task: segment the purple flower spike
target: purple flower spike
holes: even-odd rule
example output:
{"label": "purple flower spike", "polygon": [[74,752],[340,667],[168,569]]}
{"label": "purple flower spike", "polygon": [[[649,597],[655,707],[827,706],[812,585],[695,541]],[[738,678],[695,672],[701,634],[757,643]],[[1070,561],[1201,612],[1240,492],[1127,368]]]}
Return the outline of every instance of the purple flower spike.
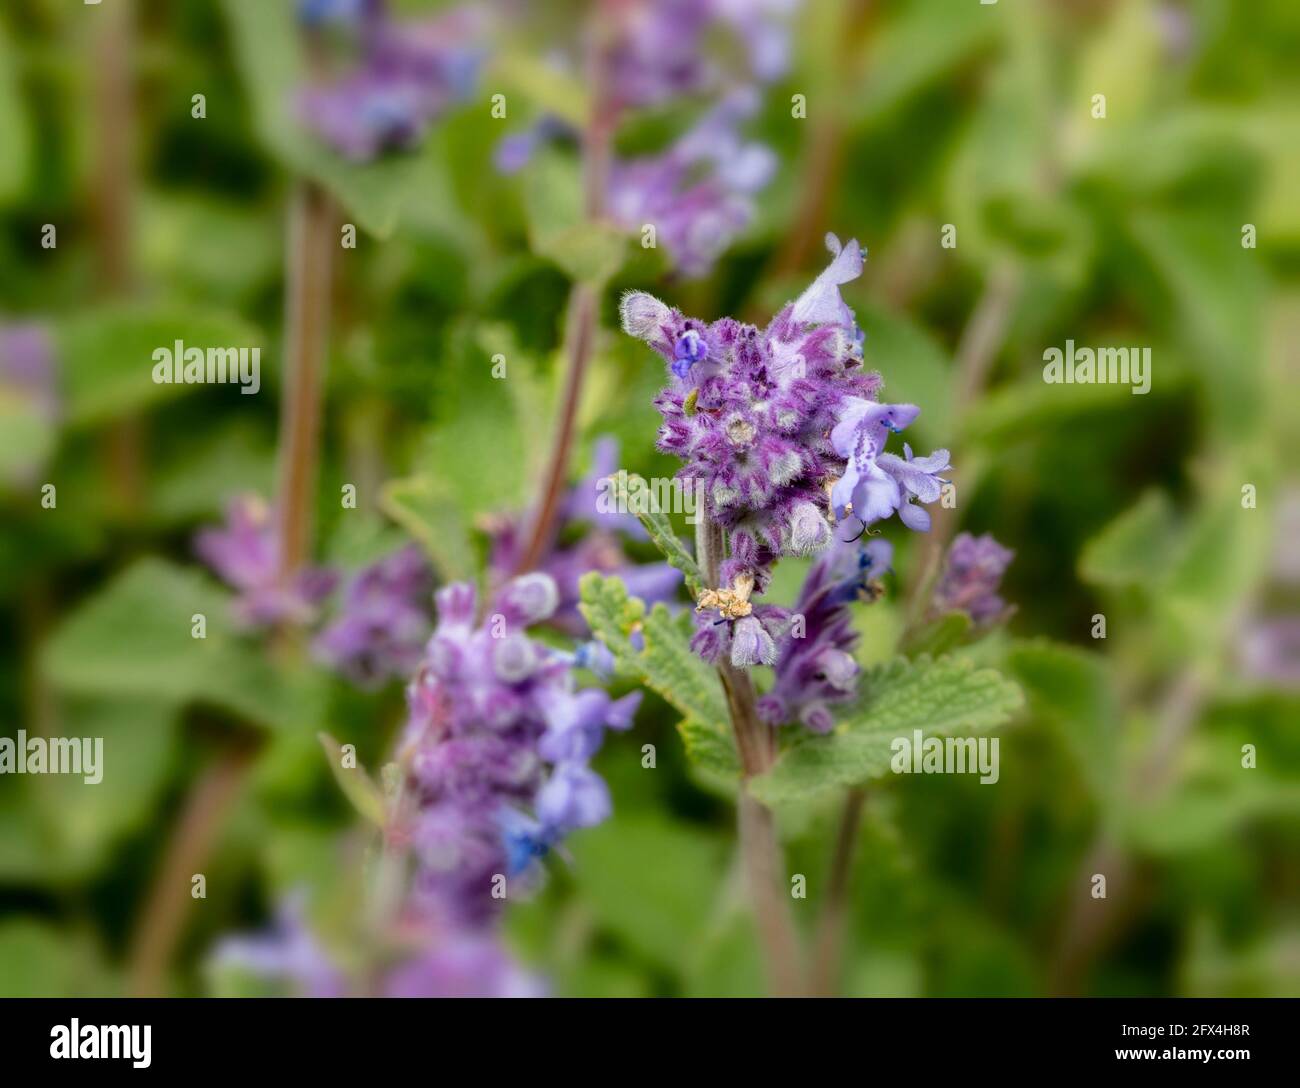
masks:
{"label": "purple flower spike", "polygon": [[998,594],[999,584],[1015,553],[999,544],[990,533],[979,537],[963,532],[954,539],[947,554],[944,571],[935,589],[931,610],[935,615],[955,610],[967,612],[977,626],[986,627],[1006,619],[1012,611]]}
{"label": "purple flower spike", "polygon": [[[738,577],[752,579],[752,592],[763,593],[773,563],[780,554],[811,554],[828,545],[831,536],[829,488],[846,471],[846,459],[858,444],[857,425],[871,415],[868,437],[888,434],[888,424],[900,429],[915,416],[916,408],[879,405],[874,399],[881,379],[864,371],[853,319],[838,290],[861,271],[861,248],[855,240],[843,247],[831,237],[832,263],[798,302],[786,306],[763,331],[726,317],[710,324],[689,318],[640,291],[625,296],[621,308],[624,328],[663,356],[673,380],[655,399],[662,418],[657,447],[683,460],[678,479],[703,493],[706,514],[727,529],[731,554],[722,567],[723,589],[729,589]],[[891,513],[903,499],[896,482],[882,471]],[[710,634],[699,634],[696,642],[704,649],[719,641]]]}

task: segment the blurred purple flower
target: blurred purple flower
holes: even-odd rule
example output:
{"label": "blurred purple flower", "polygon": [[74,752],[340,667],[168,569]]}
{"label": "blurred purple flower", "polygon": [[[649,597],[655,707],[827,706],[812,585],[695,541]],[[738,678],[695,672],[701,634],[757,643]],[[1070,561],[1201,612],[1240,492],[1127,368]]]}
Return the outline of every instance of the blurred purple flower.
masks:
{"label": "blurred purple flower", "polygon": [[58,416],[59,402],[56,386],[57,371],[53,336],[45,325],[34,322],[0,324],[0,393],[12,391],[23,398],[47,421],[51,421]]}
{"label": "blurred purple flower", "polygon": [[[616,473],[618,442],[606,437],[596,441],[592,472],[569,492],[562,503],[556,537],[562,540],[542,555],[536,570],[549,576],[558,590],[558,603],[548,624],[579,638],[588,632],[587,624],[578,609],[581,576],[592,571],[622,578],[630,594],[651,604],[674,599],[684,577],[680,571],[663,562],[635,563],[625,553],[621,538],[645,539],[645,530],[633,513],[601,511],[597,501],[606,490],[600,481]],[[527,524],[524,519],[516,515],[497,515],[484,522],[490,537],[489,567],[495,582],[507,578],[520,562]]]}
{"label": "blurred purple flower", "polygon": [[610,171],[606,202],[609,215],[626,229],[638,232],[651,225],[683,275],[697,277],[706,274],[716,259],[753,218],[753,195],[767,184],[775,172],[776,160],[771,150],[760,143],[743,141],[738,132],[739,123],[757,108],[757,95],[749,91],[731,94],[675,144],[659,154],[615,162]]}
{"label": "blurred purple flower", "polygon": [[568,832],[601,820],[609,813],[608,791],[586,764],[603,739],[604,729],[629,729],[640,694],[615,701],[598,689],[577,690],[572,674],[573,656],[531,640],[523,628],[547,620],[559,597],[553,582],[544,574],[530,574],[506,584],[496,596],[482,625],[477,621],[475,589],[462,583],[446,587],[437,594],[439,622],[426,650],[424,663],[408,690],[409,719],[403,747],[410,753],[410,789],[416,803],[408,834],[417,856],[415,894],[420,910],[439,925],[482,926],[501,904],[490,894],[495,876],[528,879],[534,861],[555,847]]}
{"label": "blurred purple flower", "polygon": [[318,657],[360,686],[371,687],[393,677],[408,677],[419,665],[424,643],[432,627],[431,614],[432,570],[417,546],[410,545],[372,564],[356,574],[345,589],[337,617],[315,638],[314,649]]}
{"label": "blurred purple flower", "polygon": [[859,636],[853,627],[849,607],[855,601],[873,602],[881,593],[879,581],[892,563],[892,546],[884,539],[874,538],[861,543],[837,541],[810,568],[791,614],[793,620],[781,641],[774,685],[758,702],[759,716],[771,726],[797,721],[816,733],[828,733],[835,725],[829,707],[855,698],[859,667],[853,655]]}
{"label": "blurred purple flower", "polygon": [[339,77],[307,86],[298,95],[298,112],[305,124],[343,156],[355,161],[368,161],[387,150],[414,146],[449,105],[471,94],[483,53],[476,44],[484,27],[481,12],[470,8],[455,9],[425,20],[393,21],[382,3],[305,3],[299,13],[305,23],[313,27],[325,22],[341,23],[354,31],[360,56],[355,66]]}
{"label": "blurred purple flower", "polygon": [[308,624],[316,617],[319,605],[334,590],[338,577],[335,571],[325,568],[304,568],[286,584],[281,583],[277,572],[278,538],[271,509],[256,496],[246,495],[231,500],[227,506],[226,523],[223,527],[202,529],[196,536],[195,549],[198,556],[238,593],[234,605],[236,621],[246,627],[264,627],[283,623]]}
{"label": "blurred purple flower", "polygon": [[1300,690],[1300,615],[1273,616],[1253,623],[1243,632],[1239,653],[1242,668],[1248,677],[1291,690]]}
{"label": "blurred purple flower", "polygon": [[487,998],[542,997],[546,991],[538,979],[524,971],[507,953],[495,937],[476,933],[451,933],[431,943],[430,947],[388,972],[383,983],[383,996],[403,998],[433,998],[466,997]]}
{"label": "blurred purple flower", "polygon": [[943,572],[935,588],[930,608],[931,615],[939,615],[951,611],[965,611],[977,626],[986,627],[1006,619],[1012,610],[998,594],[1000,582],[1015,553],[999,544],[990,533],[977,537],[963,531],[954,539],[948,551]]}
{"label": "blurred purple flower", "polygon": [[287,985],[294,995],[319,998],[344,996],[346,989],[346,979],[305,924],[303,896],[296,892],[281,903],[271,928],[264,933],[230,936],[221,941],[214,952],[213,963],[217,968],[233,967],[247,972],[262,980]]}

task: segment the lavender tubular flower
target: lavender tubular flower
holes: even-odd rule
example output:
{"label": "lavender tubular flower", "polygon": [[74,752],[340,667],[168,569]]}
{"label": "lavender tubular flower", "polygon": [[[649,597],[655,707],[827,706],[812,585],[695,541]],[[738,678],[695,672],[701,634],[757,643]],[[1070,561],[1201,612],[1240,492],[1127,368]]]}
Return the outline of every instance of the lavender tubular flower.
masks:
{"label": "lavender tubular flower", "polygon": [[313,649],[320,659],[362,687],[372,687],[389,678],[410,675],[418,666],[431,626],[430,609],[426,603],[433,589],[433,573],[418,548],[410,545],[360,571],[345,588],[339,614],[315,639]]}
{"label": "lavender tubular flower", "polygon": [[475,622],[475,594],[471,586],[453,585],[438,592],[439,623],[430,641],[423,666],[407,693],[411,713],[404,745],[411,754],[410,788],[416,802],[409,832],[418,856],[414,895],[421,912],[441,924],[474,928],[489,922],[499,904],[489,893],[496,873],[528,879],[537,861],[573,830],[604,820],[610,809],[607,789],[585,763],[601,744],[605,728],[629,729],[640,694],[615,701],[598,689],[575,690],[571,669],[575,657],[531,641],[521,626],[547,620],[559,594],[546,574],[519,578],[501,588],[482,626]]}
{"label": "lavender tubular flower", "polygon": [[944,569],[933,595],[931,612],[936,615],[951,611],[965,611],[977,626],[987,627],[1007,618],[1012,610],[998,594],[999,584],[1015,553],[999,544],[990,533],[976,537],[964,532],[954,538],[946,557]]}
{"label": "lavender tubular flower", "polygon": [[271,509],[256,496],[240,496],[228,503],[226,526],[201,530],[196,536],[195,551],[224,581],[237,591],[234,613],[237,622],[243,627],[258,628],[284,623],[306,624],[315,619],[319,606],[332,591],[337,581],[337,573],[327,568],[304,568],[286,584],[280,582],[278,567],[278,540]]}
{"label": "lavender tubular flower", "polygon": [[813,563],[791,614],[803,621],[801,633],[792,626],[780,643],[775,685],[758,703],[759,716],[771,726],[797,721],[816,733],[828,733],[834,724],[829,707],[854,698],[859,668],[852,654],[859,638],[852,625],[849,607],[854,601],[874,602],[882,592],[879,581],[892,562],[892,545],[878,537],[862,544],[837,542]]}

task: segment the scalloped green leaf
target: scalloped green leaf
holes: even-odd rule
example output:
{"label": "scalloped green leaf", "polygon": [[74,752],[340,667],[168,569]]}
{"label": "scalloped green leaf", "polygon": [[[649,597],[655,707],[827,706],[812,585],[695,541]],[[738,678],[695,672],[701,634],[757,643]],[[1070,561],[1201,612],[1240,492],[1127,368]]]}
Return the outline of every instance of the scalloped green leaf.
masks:
{"label": "scalloped green leaf", "polygon": [[823,737],[801,732],[769,772],[752,780],[749,786],[756,797],[769,805],[805,801],[827,790],[858,785],[889,772],[893,739],[921,730],[926,736],[949,735],[964,731],[985,732],[1005,723],[1024,704],[1020,688],[992,668],[977,668],[968,658],[946,657],[935,660],[923,657],[911,662],[900,658],[871,670],[861,681],[862,697],[844,715],[834,731]]}
{"label": "scalloped green leaf", "polygon": [[[595,636],[613,652],[620,671],[655,691],[687,719],[679,726],[689,755],[708,769],[733,773],[738,766],[724,694],[717,673],[689,649],[691,622],[688,612],[674,617],[661,602],[647,613],[644,602],[629,595],[620,579],[590,572],[580,581],[581,610]],[[644,643],[640,650],[633,644],[633,633],[639,633]]]}

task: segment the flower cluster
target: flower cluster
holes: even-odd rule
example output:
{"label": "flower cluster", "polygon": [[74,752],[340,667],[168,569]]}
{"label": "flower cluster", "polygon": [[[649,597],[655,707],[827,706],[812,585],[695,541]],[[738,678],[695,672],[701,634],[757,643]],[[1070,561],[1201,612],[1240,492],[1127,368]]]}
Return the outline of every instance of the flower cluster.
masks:
{"label": "flower cluster", "polygon": [[857,542],[835,542],[811,567],[792,612],[800,627],[791,626],[783,633],[773,688],[758,701],[759,716],[771,726],[797,721],[816,733],[828,733],[834,726],[829,706],[854,698],[859,668],[853,653],[859,637],[852,625],[849,606],[856,601],[873,602],[882,595],[881,577],[890,569],[893,548],[887,540],[874,538]]}
{"label": "flower cluster", "polygon": [[937,616],[950,611],[965,611],[978,627],[987,627],[1006,619],[1012,610],[998,594],[1000,582],[1015,553],[1001,545],[989,533],[976,537],[964,531],[954,539],[947,553],[944,569],[932,595],[931,612]]}
{"label": "flower cluster", "polygon": [[419,859],[413,893],[423,913],[447,925],[476,927],[494,914],[491,884],[498,874],[526,880],[535,860],[557,846],[568,832],[602,822],[610,812],[609,790],[588,764],[602,743],[605,729],[629,729],[640,693],[613,700],[601,689],[577,689],[573,675],[574,657],[530,640],[524,628],[549,619],[559,601],[555,583],[545,574],[528,574],[506,584],[493,601],[486,622],[478,623],[476,591],[466,583],[447,586],[437,594],[439,620],[420,671],[408,689],[409,720],[403,745],[410,767],[408,787],[416,802],[406,834]]}
{"label": "flower cluster", "polygon": [[[608,650],[588,643],[569,654],[530,639],[525,628],[551,618],[559,598],[555,583],[545,574],[529,574],[503,585],[481,621],[475,588],[459,582],[437,592],[438,622],[407,692],[409,715],[397,760],[404,773],[384,829],[388,848],[409,849],[413,862],[410,880],[384,940],[391,946],[376,986],[384,996],[529,996],[542,988],[507,955],[493,926],[502,901],[492,893],[501,880],[528,884],[535,880],[538,860],[557,847],[571,831],[601,823],[612,811],[606,783],[588,766],[609,729],[628,730],[640,699],[640,692],[615,700],[600,689],[578,689],[573,672],[581,667],[603,672],[612,664]],[[300,903],[289,899],[269,934],[225,940],[216,960],[289,985],[306,996],[333,996],[352,992],[352,980],[306,926]]]}
{"label": "flower cluster", "polygon": [[[472,8],[456,9],[425,20],[399,22],[391,18],[383,0],[300,0],[299,21],[317,38],[330,28],[343,32],[351,44],[349,65],[341,75],[313,83],[302,90],[297,105],[303,123],[337,151],[353,161],[367,161],[388,150],[414,146],[449,105],[470,95],[481,61],[481,50],[474,45],[482,30],[482,16]],[[317,55],[323,53],[324,41],[315,43]]]}
{"label": "flower cluster", "polygon": [[606,204],[609,217],[629,231],[639,231],[651,224],[671,255],[677,270],[687,277],[703,276],[738,233],[751,223],[754,213],[753,197],[775,175],[776,159],[771,150],[761,143],[741,139],[739,124],[757,108],[758,96],[751,88],[731,94],[675,143],[657,154],[615,161],[609,175]]}
{"label": "flower cluster", "polygon": [[338,615],[317,635],[313,646],[318,658],[361,687],[371,687],[391,677],[408,677],[417,666],[431,626],[429,603],[433,588],[433,572],[418,547],[409,545],[360,570],[345,587]]}
{"label": "flower cluster", "polygon": [[195,551],[219,576],[237,591],[234,611],[237,622],[248,628],[265,627],[280,624],[308,624],[316,618],[320,606],[333,590],[338,580],[337,572],[326,568],[312,567],[303,569],[286,582],[281,579],[278,567],[279,538],[271,509],[255,496],[239,496],[227,504],[225,526],[201,530],[195,540]]}
{"label": "flower cluster", "polygon": [[[900,458],[883,450],[889,433],[904,429],[920,412],[914,405],[879,403],[880,375],[866,371],[863,361],[863,335],[838,289],[861,274],[863,254],[855,240],[844,247],[830,234],[831,264],[798,299],[781,310],[764,331],[727,317],[709,324],[685,316],[646,293],[630,292],[621,303],[623,329],[654,348],[667,363],[669,382],[654,402],[663,418],[656,445],[685,462],[677,475],[687,486],[703,486],[705,513],[727,533],[730,555],[722,565],[720,591],[743,599],[766,590],[774,561],[781,555],[809,555],[826,547],[832,536],[831,516],[864,529],[896,512],[909,528],[928,529],[928,516],[916,503],[938,499],[949,455],[941,450],[925,459]],[[756,644],[759,661],[769,656],[759,620],[745,625],[745,640]],[[753,619],[718,609],[726,621]]]}
{"label": "flower cluster", "polygon": [[[741,138],[739,126],[759,108],[758,87],[779,77],[787,68],[789,22],[798,0],[632,0],[600,10],[598,69],[588,78],[601,87],[600,123],[613,130],[629,109],[653,108],[688,97],[702,97],[711,104],[695,126],[665,148],[633,158],[614,158],[608,170],[603,202],[606,215],[625,230],[639,232],[653,226],[656,248],[662,241],[677,272],[690,277],[704,276],[725,248],[753,220],[755,195],[775,174],[776,157],[765,145]],[[497,147],[496,165],[504,174],[521,170],[543,142],[579,136],[568,124],[546,114],[531,127],[506,137]],[[718,40],[731,40],[731,50],[714,48]]]}

